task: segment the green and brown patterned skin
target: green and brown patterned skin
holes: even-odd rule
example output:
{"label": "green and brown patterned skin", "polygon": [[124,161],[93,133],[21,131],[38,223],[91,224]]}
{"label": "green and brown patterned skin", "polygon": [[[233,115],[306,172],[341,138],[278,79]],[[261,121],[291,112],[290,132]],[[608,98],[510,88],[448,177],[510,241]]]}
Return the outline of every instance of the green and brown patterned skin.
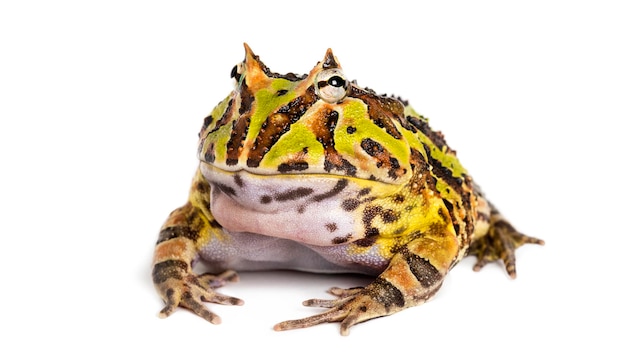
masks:
{"label": "green and brown patterned skin", "polygon": [[[171,213],[161,230],[154,255],[153,282],[166,305],[160,314],[165,318],[178,307],[184,307],[213,323],[219,323],[219,317],[207,309],[203,302],[239,305],[244,301],[217,293],[215,289],[238,278],[234,270],[291,269],[315,272],[356,272],[376,276],[372,283],[364,287],[329,290],[336,300],[307,300],[304,305],[326,307],[327,311],[315,316],[279,323],[273,329],[280,330],[306,327],[325,322],[341,322],[341,333],[345,335],[352,325],[421,304],[436,294],[449,270],[465,255],[477,256],[476,271],[488,262],[502,259],[509,275],[515,277],[514,249],[526,243],[543,244],[541,240],[522,235],[487,201],[439,132],[432,131],[427,120],[400,99],[377,94],[346,79],[331,49],[307,76],[273,74],[245,44],[245,59],[231,71],[236,87],[206,118],[201,130],[198,153],[200,164],[193,181],[188,202]],[[191,267],[200,259],[211,273],[197,275]]]}

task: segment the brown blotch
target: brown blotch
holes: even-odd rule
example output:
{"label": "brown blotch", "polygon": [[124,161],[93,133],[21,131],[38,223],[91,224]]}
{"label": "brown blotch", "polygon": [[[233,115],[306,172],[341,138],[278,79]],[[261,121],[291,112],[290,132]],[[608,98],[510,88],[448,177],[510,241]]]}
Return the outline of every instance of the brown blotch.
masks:
{"label": "brown blotch", "polygon": [[325,224],[325,228],[330,232],[333,232],[337,230],[338,228],[336,223],[329,223]]}

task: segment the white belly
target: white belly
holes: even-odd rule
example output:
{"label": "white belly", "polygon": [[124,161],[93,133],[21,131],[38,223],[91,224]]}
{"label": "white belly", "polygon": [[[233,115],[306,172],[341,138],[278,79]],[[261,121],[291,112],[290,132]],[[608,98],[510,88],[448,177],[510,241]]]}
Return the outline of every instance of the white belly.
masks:
{"label": "white belly", "polygon": [[211,186],[210,206],[212,214],[228,235],[227,240],[212,240],[201,252],[201,257],[206,260],[212,272],[226,269],[247,270],[272,269],[293,269],[318,272],[359,272],[369,274],[378,274],[386,267],[388,260],[380,257],[376,245],[366,251],[355,252],[350,243],[362,238],[364,229],[361,221],[356,220],[354,210],[345,207],[345,201],[356,201],[364,196],[362,189],[358,184],[344,177],[305,175],[287,177],[253,175],[246,172],[228,173],[203,164],[201,170]]}

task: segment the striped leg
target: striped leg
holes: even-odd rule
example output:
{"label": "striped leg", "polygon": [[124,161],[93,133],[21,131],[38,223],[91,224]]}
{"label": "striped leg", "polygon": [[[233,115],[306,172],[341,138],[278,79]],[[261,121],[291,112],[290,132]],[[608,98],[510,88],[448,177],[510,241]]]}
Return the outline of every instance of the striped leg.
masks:
{"label": "striped leg", "polygon": [[231,270],[218,275],[209,274],[197,275],[193,272],[191,265],[193,260],[197,258],[199,248],[206,243],[213,233],[220,232],[212,226],[210,213],[202,203],[203,196],[207,196],[208,187],[199,174],[193,184],[189,203],[172,212],[160,232],[159,238],[155,249],[152,274],[154,285],[166,305],[160,312],[160,317],[168,317],[178,306],[186,308],[210,322],[216,324],[220,323],[220,318],[208,310],[202,302],[212,302],[222,304],[239,305],[244,304],[242,300],[217,293],[213,290],[228,282],[237,280],[237,274]]}
{"label": "striped leg", "polygon": [[371,319],[392,314],[401,310],[424,303],[435,294],[442,284],[443,278],[453,263],[458,253],[458,243],[453,233],[449,233],[449,229],[445,229],[445,236],[425,236],[417,238],[402,248],[391,260],[388,268],[368,286],[361,288],[345,289],[333,288],[329,292],[339,298],[335,300],[326,300],[314,299],[303,302],[304,306],[317,306],[331,309],[321,314],[298,320],[292,320],[279,323],[273,328],[278,331],[307,327],[326,322],[341,322],[340,330],[342,335],[348,335],[350,327],[358,323]]}

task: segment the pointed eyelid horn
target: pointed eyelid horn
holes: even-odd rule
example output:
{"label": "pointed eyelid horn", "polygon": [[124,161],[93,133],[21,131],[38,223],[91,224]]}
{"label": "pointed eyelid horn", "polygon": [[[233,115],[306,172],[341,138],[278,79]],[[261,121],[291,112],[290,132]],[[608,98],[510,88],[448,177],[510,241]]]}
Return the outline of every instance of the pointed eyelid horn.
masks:
{"label": "pointed eyelid horn", "polygon": [[341,68],[341,66],[339,62],[335,56],[334,55],[331,48],[328,48],[325,55],[324,60],[322,65],[323,69],[330,69]]}
{"label": "pointed eyelid horn", "polygon": [[[266,68],[264,64],[260,60],[258,56],[254,53],[248,44],[244,42],[245,56],[244,60],[242,64],[247,77],[251,78],[251,80],[260,82],[262,79],[267,77],[265,72]],[[248,81],[248,79],[245,80]]]}

